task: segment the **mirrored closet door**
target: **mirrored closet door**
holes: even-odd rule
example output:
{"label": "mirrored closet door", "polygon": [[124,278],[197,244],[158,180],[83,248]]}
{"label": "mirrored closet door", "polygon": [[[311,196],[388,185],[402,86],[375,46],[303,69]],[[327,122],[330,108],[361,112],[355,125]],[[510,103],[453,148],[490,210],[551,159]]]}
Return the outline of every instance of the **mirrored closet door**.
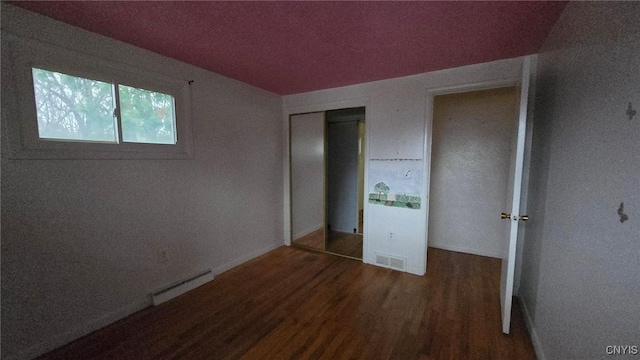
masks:
{"label": "mirrored closet door", "polygon": [[292,245],[360,259],[362,258],[364,203],[364,147],[365,135],[364,108],[345,109],[295,115],[290,116],[291,204]]}
{"label": "mirrored closet door", "polygon": [[290,116],[290,157],[291,221],[292,244],[324,251],[326,247],[325,216],[325,121],[324,112],[319,112]]}

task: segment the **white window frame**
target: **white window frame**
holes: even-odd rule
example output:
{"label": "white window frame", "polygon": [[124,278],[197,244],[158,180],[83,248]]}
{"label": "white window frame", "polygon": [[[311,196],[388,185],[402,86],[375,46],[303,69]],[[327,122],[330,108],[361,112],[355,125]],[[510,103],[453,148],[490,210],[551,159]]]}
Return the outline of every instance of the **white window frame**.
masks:
{"label": "white window frame", "polygon": [[[3,50],[9,50],[15,78],[10,80],[15,81],[17,119],[7,119],[9,123],[11,158],[23,159],[193,159],[193,145],[191,125],[190,81],[175,78],[130,65],[104,59],[37,41],[10,35],[7,41],[8,47],[3,46]],[[34,68],[62,73],[68,75],[106,82],[115,85],[118,92],[117,85],[124,85],[170,95],[174,98],[176,144],[159,144],[123,142],[120,127],[121,120],[117,120],[118,143],[89,142],[59,139],[41,139],[39,135],[32,70]]]}

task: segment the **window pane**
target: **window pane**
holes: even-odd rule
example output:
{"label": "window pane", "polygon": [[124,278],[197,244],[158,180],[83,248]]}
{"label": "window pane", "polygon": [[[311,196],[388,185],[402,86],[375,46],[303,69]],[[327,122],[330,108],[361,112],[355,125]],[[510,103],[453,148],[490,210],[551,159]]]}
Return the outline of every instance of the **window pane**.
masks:
{"label": "window pane", "polygon": [[51,139],[96,142],[117,142],[116,128],[113,113],[115,107],[112,84],[40,69],[32,68],[39,135],[42,139]]}
{"label": "window pane", "polygon": [[175,118],[174,105],[174,98],[170,95],[136,88],[122,85],[119,85],[119,91],[123,142],[170,144],[176,144]]}

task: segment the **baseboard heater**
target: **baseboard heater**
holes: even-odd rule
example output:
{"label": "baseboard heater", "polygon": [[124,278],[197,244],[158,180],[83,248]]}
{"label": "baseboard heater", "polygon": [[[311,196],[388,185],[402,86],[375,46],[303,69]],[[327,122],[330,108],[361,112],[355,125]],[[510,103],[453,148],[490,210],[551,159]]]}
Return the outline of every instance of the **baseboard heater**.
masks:
{"label": "baseboard heater", "polygon": [[211,269],[208,269],[193,276],[175,283],[152,294],[152,302],[154,306],[158,305],[174,298],[198,287],[214,279],[214,276]]}

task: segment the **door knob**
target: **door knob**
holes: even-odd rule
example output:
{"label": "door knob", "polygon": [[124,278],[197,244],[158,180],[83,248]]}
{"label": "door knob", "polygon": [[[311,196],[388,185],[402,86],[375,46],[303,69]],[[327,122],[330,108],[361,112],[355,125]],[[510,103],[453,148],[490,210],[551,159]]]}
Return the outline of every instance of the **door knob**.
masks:
{"label": "door knob", "polygon": [[509,219],[511,218],[511,214],[506,213],[502,212],[504,213],[501,213],[501,219]]}
{"label": "door knob", "polygon": [[524,222],[528,221],[529,219],[528,215],[524,215],[520,216],[519,220],[523,221]]}

